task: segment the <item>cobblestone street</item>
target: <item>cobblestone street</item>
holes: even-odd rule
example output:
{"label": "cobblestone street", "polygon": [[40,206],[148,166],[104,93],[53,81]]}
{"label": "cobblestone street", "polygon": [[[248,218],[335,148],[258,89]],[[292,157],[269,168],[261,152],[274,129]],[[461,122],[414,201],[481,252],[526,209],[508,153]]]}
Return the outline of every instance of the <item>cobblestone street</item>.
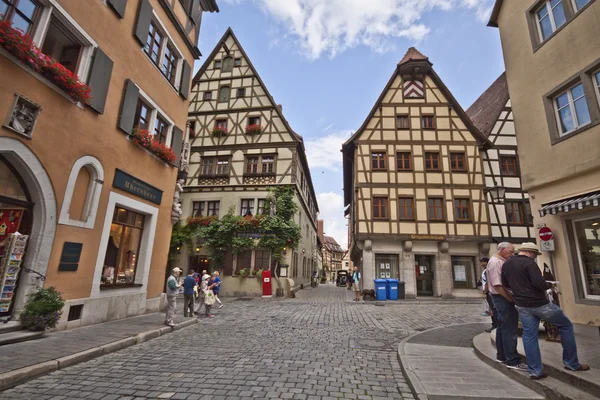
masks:
{"label": "cobblestone street", "polygon": [[413,399],[411,391],[404,379],[398,362],[397,349],[401,340],[412,333],[434,327],[461,323],[488,322],[488,318],[480,317],[481,306],[473,304],[422,305],[416,304],[388,304],[384,306],[350,302],[352,292],[327,283],[316,288],[298,292],[296,299],[250,300],[240,299],[226,301],[223,309],[215,310],[215,317],[169,335],[53,373],[0,393],[0,399],[127,399],[138,398],[209,399],[280,398],[303,399],[330,399],[339,398],[362,399]]}

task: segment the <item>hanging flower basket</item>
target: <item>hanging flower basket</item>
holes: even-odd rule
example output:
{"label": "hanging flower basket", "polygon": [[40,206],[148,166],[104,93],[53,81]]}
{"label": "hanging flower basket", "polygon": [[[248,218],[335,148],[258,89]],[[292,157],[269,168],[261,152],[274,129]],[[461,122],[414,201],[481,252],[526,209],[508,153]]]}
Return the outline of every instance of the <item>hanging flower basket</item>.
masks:
{"label": "hanging flower basket", "polygon": [[212,135],[215,137],[222,137],[227,136],[228,132],[226,128],[215,127],[212,131]]}
{"label": "hanging flower basket", "polygon": [[142,147],[146,149],[155,155],[168,164],[172,164],[176,160],[176,156],[172,149],[168,147],[163,144],[156,142],[153,135],[149,131],[135,128],[131,135],[133,142]]}
{"label": "hanging flower basket", "polygon": [[262,128],[260,125],[256,124],[251,124],[253,125],[248,125],[246,128],[246,134],[249,135],[257,135],[261,133],[262,133]]}
{"label": "hanging flower basket", "polygon": [[42,53],[40,49],[34,44],[32,38],[19,29],[13,28],[10,21],[0,21],[0,45],[24,64],[30,67],[39,73],[61,89],[72,98],[75,102],[89,103],[91,90],[89,86],[79,81],[77,75],[67,69],[61,64],[52,58]]}

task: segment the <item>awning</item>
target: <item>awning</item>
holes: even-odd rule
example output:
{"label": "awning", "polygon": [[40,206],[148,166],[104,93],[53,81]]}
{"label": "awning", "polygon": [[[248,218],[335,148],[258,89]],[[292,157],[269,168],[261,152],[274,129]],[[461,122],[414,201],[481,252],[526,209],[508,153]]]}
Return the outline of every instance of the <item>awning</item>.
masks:
{"label": "awning", "polygon": [[541,217],[548,214],[554,215],[560,212],[568,212],[575,209],[581,210],[588,207],[598,207],[600,204],[600,191],[594,192],[574,197],[564,200],[560,200],[542,206],[542,207],[539,211]]}

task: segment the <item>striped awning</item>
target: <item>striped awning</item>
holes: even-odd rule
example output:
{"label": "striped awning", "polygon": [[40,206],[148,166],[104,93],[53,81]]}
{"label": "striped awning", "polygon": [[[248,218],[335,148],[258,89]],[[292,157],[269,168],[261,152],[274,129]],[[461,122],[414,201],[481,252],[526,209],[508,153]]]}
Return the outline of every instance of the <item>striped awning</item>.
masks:
{"label": "striped awning", "polygon": [[567,199],[557,201],[543,205],[539,212],[541,217],[548,214],[554,215],[560,212],[568,212],[575,209],[580,210],[589,207],[596,207],[600,206],[600,191],[589,193]]}

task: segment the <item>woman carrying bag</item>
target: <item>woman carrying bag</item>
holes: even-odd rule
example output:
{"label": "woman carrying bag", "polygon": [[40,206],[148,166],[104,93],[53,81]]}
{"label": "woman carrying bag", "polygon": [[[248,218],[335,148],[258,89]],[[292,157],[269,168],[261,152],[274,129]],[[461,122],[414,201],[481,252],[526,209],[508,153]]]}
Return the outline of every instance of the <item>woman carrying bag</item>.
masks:
{"label": "woman carrying bag", "polygon": [[199,295],[203,297],[205,308],[205,318],[214,318],[214,315],[210,312],[213,304],[215,303],[215,299],[214,294],[212,290],[216,283],[209,284],[210,275],[206,274],[202,276],[201,290]]}

